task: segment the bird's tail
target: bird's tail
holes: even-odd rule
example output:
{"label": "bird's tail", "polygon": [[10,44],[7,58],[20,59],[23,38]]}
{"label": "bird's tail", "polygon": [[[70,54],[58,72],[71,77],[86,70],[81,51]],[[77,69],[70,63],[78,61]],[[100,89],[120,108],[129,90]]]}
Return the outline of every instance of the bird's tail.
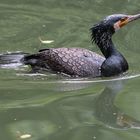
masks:
{"label": "bird's tail", "polygon": [[23,60],[22,58],[22,63],[25,65],[30,65],[32,69],[31,71],[34,72],[40,72],[45,70],[45,71],[50,68],[49,67],[47,64],[48,63],[43,63],[41,56],[38,52],[37,54],[32,54],[24,56]]}
{"label": "bird's tail", "polygon": [[43,70],[49,68],[45,62],[44,64],[41,58],[41,54],[40,56],[37,52],[37,54],[32,54],[20,52],[16,52],[14,53],[0,54],[0,68],[18,68],[19,66],[30,65],[32,68],[32,72],[36,72],[40,70]]}
{"label": "bird's tail", "polygon": [[21,61],[22,61],[23,64],[27,65],[31,65],[32,66],[37,64],[39,59],[39,55],[35,54],[31,54],[24,56]]}

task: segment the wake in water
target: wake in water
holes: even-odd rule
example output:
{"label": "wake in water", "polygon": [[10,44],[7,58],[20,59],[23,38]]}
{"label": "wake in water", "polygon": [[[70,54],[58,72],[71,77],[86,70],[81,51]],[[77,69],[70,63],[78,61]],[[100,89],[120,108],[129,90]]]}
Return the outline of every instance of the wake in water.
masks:
{"label": "wake in water", "polygon": [[99,78],[93,79],[85,78],[71,79],[67,79],[63,81],[61,80],[62,81],[58,81],[58,83],[94,83],[107,82],[116,81],[123,80],[127,80],[135,78],[140,77],[140,74],[136,74],[134,75],[122,75],[117,77],[113,77],[104,79],[100,78],[99,80]]}
{"label": "wake in water", "polygon": [[29,54],[27,53],[19,52],[15,52],[11,53],[13,52],[9,52],[5,54],[0,54],[0,68],[13,69],[17,69],[21,66],[25,66],[22,60],[24,57],[25,56]]}
{"label": "wake in water", "polygon": [[[0,54],[0,68],[11,69],[16,69],[16,70],[21,68],[22,67],[28,67],[24,64],[23,60],[26,55],[29,55],[29,53],[19,52],[19,51],[17,52],[9,52],[5,54]],[[67,76],[63,76],[67,78],[64,78],[64,80],[61,79],[61,80],[57,82],[61,83],[94,83],[105,82],[114,81],[123,80],[132,79],[138,77],[140,77],[140,74],[131,74],[126,73],[124,74],[116,77],[102,78],[74,78]],[[19,76],[43,76],[47,75],[45,73],[41,73],[37,72],[38,73],[33,73],[33,70],[32,73],[28,72],[30,73],[16,74]]]}

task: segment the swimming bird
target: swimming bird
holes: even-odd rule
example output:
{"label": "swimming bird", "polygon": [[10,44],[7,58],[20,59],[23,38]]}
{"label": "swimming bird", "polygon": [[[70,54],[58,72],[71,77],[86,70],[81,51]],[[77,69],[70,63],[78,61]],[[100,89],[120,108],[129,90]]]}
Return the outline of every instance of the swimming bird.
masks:
{"label": "swimming bird", "polygon": [[127,61],[124,57],[115,47],[112,40],[112,36],[115,32],[128,23],[140,18],[140,14],[132,15],[119,14],[115,14],[113,15],[107,16],[107,17],[98,23],[94,25],[91,29],[91,34],[92,42],[93,42],[98,46],[101,51],[103,55],[103,56],[89,50],[82,48],[53,48],[38,50],[40,51],[35,54],[33,54],[25,56],[23,60],[23,63],[27,65],[31,65],[31,66],[33,70],[44,69],[55,72],[63,73],[67,74],[71,76],[86,77],[105,77],[114,76],[122,73],[127,71],[129,67]]}

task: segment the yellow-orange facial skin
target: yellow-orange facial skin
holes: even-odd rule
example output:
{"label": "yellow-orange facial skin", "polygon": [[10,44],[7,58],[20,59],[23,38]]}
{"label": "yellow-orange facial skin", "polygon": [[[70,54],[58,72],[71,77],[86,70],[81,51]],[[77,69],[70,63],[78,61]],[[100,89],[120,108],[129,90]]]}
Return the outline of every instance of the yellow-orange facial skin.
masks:
{"label": "yellow-orange facial skin", "polygon": [[127,17],[125,18],[120,20],[114,24],[115,31],[116,30],[118,30],[129,22]]}

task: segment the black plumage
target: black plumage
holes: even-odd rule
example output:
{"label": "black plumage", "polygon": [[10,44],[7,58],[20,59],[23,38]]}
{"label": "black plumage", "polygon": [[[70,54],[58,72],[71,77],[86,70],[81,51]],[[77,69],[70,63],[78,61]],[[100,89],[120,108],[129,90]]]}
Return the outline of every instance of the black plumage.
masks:
{"label": "black plumage", "polygon": [[40,50],[38,53],[30,55],[25,56],[23,60],[23,63],[27,65],[31,65],[33,70],[44,69],[51,71],[57,72],[61,72],[72,76],[89,77],[107,76],[111,76],[119,74],[128,70],[128,64],[126,60],[120,52],[116,50],[112,41],[112,36],[115,32],[117,30],[128,23],[129,22],[137,19],[140,18],[140,14],[134,15],[124,15],[121,14],[117,15],[112,15],[107,17],[102,21],[91,28],[91,33],[92,41],[95,42],[100,49],[104,56],[104,57],[89,50],[81,48],[53,48]]}

